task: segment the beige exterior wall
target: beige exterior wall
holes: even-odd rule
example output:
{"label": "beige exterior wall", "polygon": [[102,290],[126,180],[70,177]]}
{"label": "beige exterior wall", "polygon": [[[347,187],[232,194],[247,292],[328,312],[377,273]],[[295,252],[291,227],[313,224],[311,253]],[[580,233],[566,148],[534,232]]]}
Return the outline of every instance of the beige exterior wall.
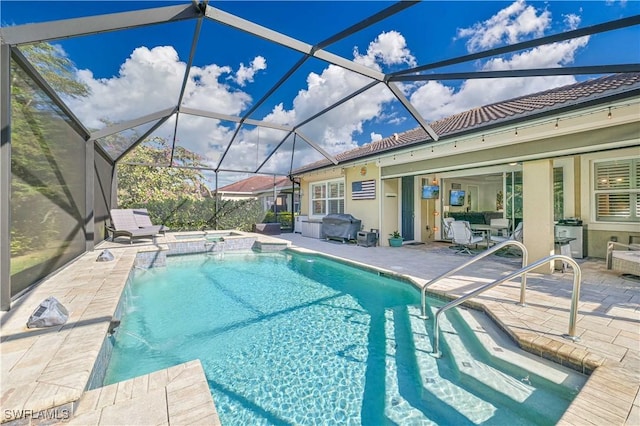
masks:
{"label": "beige exterior wall", "polygon": [[400,210],[399,212],[400,183],[400,179],[388,179],[382,181],[382,211],[380,235],[380,245],[388,246],[388,238],[389,234],[400,228]]}
{"label": "beige exterior wall", "polygon": [[[554,254],[554,232],[553,209],[553,162],[549,160],[528,161],[523,164],[523,241],[528,250],[529,261],[533,262],[544,257]],[[536,272],[549,273],[553,272],[553,263],[549,262],[548,266],[538,268]]]}
{"label": "beige exterior wall", "polygon": [[[379,224],[382,245],[387,245],[387,235],[400,227],[400,177],[405,176],[416,176],[415,239],[421,241],[440,238],[441,219],[448,211],[464,211],[468,207],[448,207],[448,191],[452,182],[460,183],[465,191],[477,184],[470,176],[488,173],[511,173],[509,163],[519,162],[523,170],[523,186],[525,242],[530,251],[530,261],[553,254],[553,167],[563,167],[564,217],[578,217],[588,226],[587,256],[604,257],[606,241],[615,236],[620,242],[627,243],[630,236],[640,236],[640,223],[598,223],[594,221],[593,204],[592,167],[594,160],[640,156],[640,125],[638,104],[627,101],[612,104],[612,117],[608,118],[608,106],[602,106],[520,124],[517,134],[511,126],[489,130],[485,133],[471,134],[457,140],[444,140],[438,142],[361,160],[338,167],[331,166],[320,172],[315,171],[303,176],[302,187],[304,195],[301,206],[303,216],[309,212],[309,183],[345,176],[345,211],[362,219],[364,229],[376,228],[375,223]],[[484,184],[478,190],[478,200],[472,200],[478,211],[497,211],[495,196],[502,188],[502,183]],[[354,202],[351,198],[351,182],[376,178],[377,187],[376,200]],[[441,186],[440,194],[444,202],[420,199],[422,178],[436,179]],[[361,175],[361,168],[365,163],[367,167],[365,174]]]}
{"label": "beige exterior wall", "polygon": [[[374,164],[369,164],[365,165],[359,165],[355,167],[347,167],[344,169],[345,181],[345,212],[350,214],[362,221],[362,229],[368,231],[373,228],[380,229],[380,219],[379,206],[381,197],[381,193],[379,175],[379,168]],[[351,182],[366,181],[369,180],[376,180],[376,198],[372,200],[352,200],[352,189]]]}

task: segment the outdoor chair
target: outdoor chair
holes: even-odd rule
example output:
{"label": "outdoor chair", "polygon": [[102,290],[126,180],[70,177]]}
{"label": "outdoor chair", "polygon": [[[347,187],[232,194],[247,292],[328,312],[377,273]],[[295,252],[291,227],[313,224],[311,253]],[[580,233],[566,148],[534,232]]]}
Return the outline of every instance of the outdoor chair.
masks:
{"label": "outdoor chair", "polygon": [[442,232],[443,239],[448,241],[452,241],[453,237],[453,234],[451,228],[451,222],[455,221],[455,218],[451,217],[446,217],[442,219],[443,229],[443,234]]}
{"label": "outdoor chair", "polygon": [[107,226],[107,230],[111,232],[113,242],[117,238],[123,236],[129,237],[130,244],[132,244],[134,238],[152,238],[158,233],[162,232],[162,226],[154,225],[140,227],[136,221],[136,218],[132,209],[111,209],[110,212],[111,222],[111,226]]}
{"label": "outdoor chair", "polygon": [[490,227],[501,228],[503,229],[498,230],[496,228],[495,235],[501,236],[505,236],[504,233],[508,230],[510,226],[510,222],[509,219],[503,218],[494,218],[490,219]]}
{"label": "outdoor chair", "polygon": [[133,213],[134,215],[135,221],[139,228],[151,227],[156,226],[160,226],[160,232],[164,234],[165,232],[170,230],[170,228],[164,225],[154,225],[151,220],[147,208],[140,208],[138,209],[133,209]]}
{"label": "outdoor chair", "polygon": [[519,222],[514,231],[511,235],[507,236],[492,235],[490,236],[491,242],[498,244],[508,240],[515,240],[519,242],[523,242],[523,221]]}
{"label": "outdoor chair", "polygon": [[453,237],[452,240],[457,249],[456,254],[463,253],[472,254],[469,247],[474,244],[476,249],[478,244],[486,239],[481,235],[474,234],[468,221],[453,221],[450,223]]}

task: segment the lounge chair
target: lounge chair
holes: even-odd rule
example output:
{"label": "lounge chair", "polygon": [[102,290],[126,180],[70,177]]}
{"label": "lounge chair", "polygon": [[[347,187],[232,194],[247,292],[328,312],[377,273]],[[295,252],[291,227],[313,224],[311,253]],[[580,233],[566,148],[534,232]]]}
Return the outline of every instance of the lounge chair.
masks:
{"label": "lounge chair", "polygon": [[164,234],[165,232],[170,230],[170,228],[164,225],[154,225],[151,220],[148,211],[144,207],[139,209],[133,209],[134,216],[136,224],[141,228],[157,226],[160,226],[160,232]]}
{"label": "lounge chair", "polygon": [[112,241],[121,236],[128,236],[130,244],[132,243],[134,238],[152,238],[157,234],[161,232],[163,227],[158,225],[145,226],[141,226],[136,222],[136,218],[132,209],[110,209],[111,222],[111,226],[107,226],[107,230],[112,233]]}
{"label": "lounge chair", "polygon": [[612,241],[609,241],[607,245],[606,261],[607,269],[619,272],[623,278],[631,279],[636,281],[640,280],[640,244],[624,244]]}

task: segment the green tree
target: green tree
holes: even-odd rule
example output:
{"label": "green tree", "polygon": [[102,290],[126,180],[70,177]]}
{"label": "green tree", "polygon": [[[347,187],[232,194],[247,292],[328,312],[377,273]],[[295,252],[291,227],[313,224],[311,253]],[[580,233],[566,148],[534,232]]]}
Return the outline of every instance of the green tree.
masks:
{"label": "green tree", "polygon": [[167,140],[159,137],[155,137],[142,143],[130,151],[117,165],[118,193],[118,206],[124,208],[136,207],[151,203],[172,200],[199,200],[211,195],[206,184],[206,178],[197,167],[202,166],[202,157],[182,147],[176,147],[173,156],[174,164],[187,167],[165,167],[152,165],[168,165],[171,161],[171,146]]}
{"label": "green tree", "polygon": [[[88,96],[90,93],[90,88],[83,82],[77,78],[75,65],[60,48],[49,43],[42,42],[30,45],[21,46],[20,50],[50,86],[59,94],[75,98]],[[21,90],[21,87],[14,87],[13,89]],[[14,71],[13,76],[17,75]]]}

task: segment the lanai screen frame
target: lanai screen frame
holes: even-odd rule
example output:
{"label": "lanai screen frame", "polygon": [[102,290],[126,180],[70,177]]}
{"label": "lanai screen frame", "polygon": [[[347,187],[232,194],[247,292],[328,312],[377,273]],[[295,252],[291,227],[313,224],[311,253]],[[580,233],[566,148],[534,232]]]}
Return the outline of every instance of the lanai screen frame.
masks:
{"label": "lanai screen frame", "polygon": [[[420,74],[423,72],[576,38],[624,28],[640,24],[640,15],[633,16],[509,45],[419,66],[388,74],[369,68],[324,50],[328,46],[412,6],[420,1],[400,1],[314,45],[303,42],[211,6],[208,0],[194,1],[187,4],[42,23],[0,28],[0,120],[2,141],[0,151],[0,310],[9,310],[11,303],[10,245],[11,139],[11,60],[16,61],[24,70],[67,116],[72,121],[77,132],[94,149],[88,149],[84,166],[87,173],[86,187],[85,252],[93,250],[95,227],[94,171],[95,152],[110,165],[113,179],[118,161],[146,138],[144,134],[115,159],[96,142],[103,137],[156,120],[161,124],[174,115],[187,114],[227,120],[238,124],[216,168],[200,168],[217,173],[223,171],[247,173],[246,170],[223,169],[221,165],[243,124],[279,129],[288,132],[277,147],[252,173],[260,173],[260,169],[291,134],[300,138],[335,165],[339,162],[317,143],[301,132],[300,128],[365,91],[383,83],[430,138],[424,142],[436,142],[439,137],[401,91],[396,83],[413,81],[570,75],[579,75],[639,72],[640,64],[599,64],[590,66],[499,71]],[[172,108],[166,109],[91,133],[67,107],[18,49],[22,45],[172,22],[183,20],[197,20],[178,103]],[[278,80],[279,81],[241,116],[230,116],[220,112],[199,110],[180,105],[189,76],[203,19],[209,19],[296,51],[305,55]],[[308,59],[313,57],[367,77],[373,81],[364,87],[345,96],[330,106],[292,126],[283,126],[250,118],[251,114],[263,104]],[[176,145],[176,132],[173,133],[172,150]],[[168,166],[156,164],[157,167],[181,167],[172,164]]]}

